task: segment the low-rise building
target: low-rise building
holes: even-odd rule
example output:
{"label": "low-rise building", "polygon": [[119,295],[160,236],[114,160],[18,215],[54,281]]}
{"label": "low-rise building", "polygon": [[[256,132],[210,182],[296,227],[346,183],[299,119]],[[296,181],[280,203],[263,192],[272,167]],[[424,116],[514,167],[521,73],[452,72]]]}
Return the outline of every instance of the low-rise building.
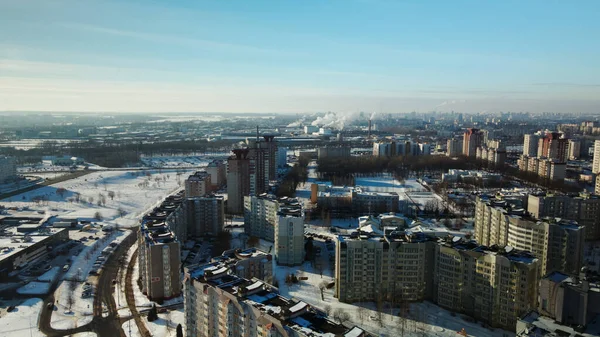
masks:
{"label": "low-rise building", "polygon": [[317,155],[318,159],[327,158],[345,158],[350,157],[351,153],[350,154],[351,148],[348,146],[324,146],[326,147],[321,147],[317,149]]}
{"label": "low-rise building", "polygon": [[397,212],[399,208],[399,195],[395,192],[368,192],[359,187],[334,186],[322,184],[311,184],[311,201],[316,202],[318,206],[327,209],[335,209],[338,211],[343,211],[350,212],[355,215]]}

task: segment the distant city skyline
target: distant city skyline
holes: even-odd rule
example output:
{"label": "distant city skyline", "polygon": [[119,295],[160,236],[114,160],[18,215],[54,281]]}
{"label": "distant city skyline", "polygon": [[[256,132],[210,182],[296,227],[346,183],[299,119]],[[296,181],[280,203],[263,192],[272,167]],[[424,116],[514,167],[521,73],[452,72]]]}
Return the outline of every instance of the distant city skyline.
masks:
{"label": "distant city skyline", "polygon": [[468,113],[506,111],[600,113],[600,45],[594,42],[600,32],[599,1],[434,1],[346,0],[289,2],[273,1],[150,1],[0,0],[0,95],[0,111],[159,112],[276,112],[289,113],[378,111],[383,113],[441,111],[456,111]]}

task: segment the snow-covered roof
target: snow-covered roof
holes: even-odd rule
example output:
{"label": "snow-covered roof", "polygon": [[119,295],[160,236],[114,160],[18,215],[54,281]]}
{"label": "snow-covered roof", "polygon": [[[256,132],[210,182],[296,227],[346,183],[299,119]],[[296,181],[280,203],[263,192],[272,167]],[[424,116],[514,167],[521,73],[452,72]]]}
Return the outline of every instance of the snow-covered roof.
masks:
{"label": "snow-covered roof", "polygon": [[302,301],[299,302],[293,306],[289,308],[289,311],[293,313],[296,312],[300,311],[307,307],[308,305],[308,304]]}

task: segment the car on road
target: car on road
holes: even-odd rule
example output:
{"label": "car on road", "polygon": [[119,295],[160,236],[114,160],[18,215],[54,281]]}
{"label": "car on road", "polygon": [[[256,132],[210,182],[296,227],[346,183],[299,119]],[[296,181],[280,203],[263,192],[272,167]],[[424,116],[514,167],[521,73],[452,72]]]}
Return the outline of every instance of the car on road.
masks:
{"label": "car on road", "polygon": [[17,308],[13,305],[12,305],[7,308],[7,312],[11,312]]}

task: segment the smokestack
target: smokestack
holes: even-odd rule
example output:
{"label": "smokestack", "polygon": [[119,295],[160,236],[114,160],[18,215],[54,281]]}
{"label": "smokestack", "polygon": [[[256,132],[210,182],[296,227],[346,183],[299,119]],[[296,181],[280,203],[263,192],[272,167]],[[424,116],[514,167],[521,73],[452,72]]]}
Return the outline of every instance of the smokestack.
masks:
{"label": "smokestack", "polygon": [[371,138],[372,121],[370,118],[368,121],[368,138]]}

